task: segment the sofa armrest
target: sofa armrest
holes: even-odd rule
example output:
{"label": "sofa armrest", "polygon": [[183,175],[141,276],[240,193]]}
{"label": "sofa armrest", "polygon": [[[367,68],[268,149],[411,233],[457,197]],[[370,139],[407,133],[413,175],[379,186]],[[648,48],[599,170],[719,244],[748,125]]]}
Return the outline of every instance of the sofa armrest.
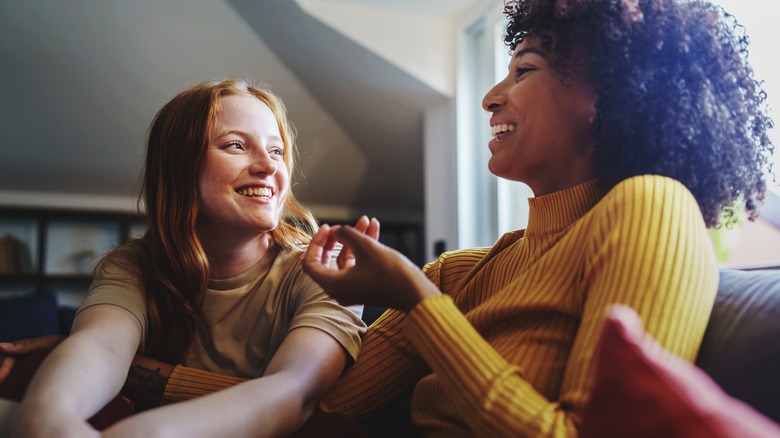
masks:
{"label": "sofa armrest", "polygon": [[750,271],[725,269],[720,271],[720,283],[714,309],[695,364],[708,374],[730,395],[747,403],[775,421],[780,423],[780,377],[778,373],[780,367],[780,270],[758,270]]}

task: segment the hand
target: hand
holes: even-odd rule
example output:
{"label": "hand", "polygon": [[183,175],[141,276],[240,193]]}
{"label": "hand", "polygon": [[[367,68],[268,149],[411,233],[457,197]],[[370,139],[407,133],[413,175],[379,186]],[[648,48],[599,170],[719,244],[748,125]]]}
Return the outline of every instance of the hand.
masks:
{"label": "hand", "polygon": [[62,335],[45,335],[40,337],[18,340],[12,343],[0,343],[0,383],[4,381],[8,376],[13,368],[17,360],[17,356],[22,356],[37,351],[51,349],[60,343],[66,337]]}
{"label": "hand", "polygon": [[[368,235],[352,227],[323,225],[313,238],[307,250],[304,261],[304,270],[328,293],[343,305],[364,304],[395,308],[407,312],[423,299],[429,296],[440,294],[440,292],[415,265],[400,253],[380,243]],[[327,262],[337,242],[344,245],[343,251],[348,250],[354,260],[336,268],[330,267]]]}
{"label": "hand", "polygon": [[[354,227],[358,231],[365,234],[375,240],[379,240],[380,224],[378,220],[374,218],[369,220],[367,216],[364,215],[359,218]],[[348,247],[342,247],[342,248],[337,258],[337,265],[340,269],[348,267],[354,266],[355,262],[355,257],[353,251]],[[330,245],[335,245],[335,241],[332,241]],[[334,248],[332,246],[328,251],[330,251]]]}

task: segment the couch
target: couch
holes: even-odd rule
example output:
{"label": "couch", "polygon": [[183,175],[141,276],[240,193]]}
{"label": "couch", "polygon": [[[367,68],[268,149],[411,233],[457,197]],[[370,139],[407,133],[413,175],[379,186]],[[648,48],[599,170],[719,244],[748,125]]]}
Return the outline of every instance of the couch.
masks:
{"label": "couch", "polygon": [[[720,284],[714,308],[694,368],[705,373],[729,397],[740,400],[765,417],[780,424],[780,268],[753,271],[724,269],[720,271]],[[0,341],[16,339],[27,336],[37,336],[62,330],[63,320],[72,321],[72,309],[57,310],[52,291],[47,291],[39,296],[0,300]],[[379,415],[361,422],[373,437],[396,436],[412,437],[417,435],[409,421],[410,393]],[[645,419],[649,414],[656,422],[662,413],[653,412],[646,406],[633,406],[608,392],[609,407],[601,409],[611,428],[613,416],[607,414],[608,409],[617,409],[621,417],[634,419],[625,409],[629,408],[634,413],[641,411]],[[618,367],[607,374],[607,379],[616,382],[622,377],[627,383],[619,391],[630,392],[625,396],[637,398],[636,388],[629,383],[639,379],[633,370]],[[368,324],[381,313],[380,309],[368,308],[364,316]],[[717,409],[726,409],[733,405],[722,402]],[[693,397],[705,400],[710,396],[700,394]],[[610,360],[611,365],[618,366],[616,361]]]}
{"label": "couch", "polygon": [[[731,419],[722,410],[729,410],[742,421],[756,425],[766,419],[780,425],[780,266],[776,269],[748,270],[722,269],[715,305],[694,368],[686,363],[678,364],[674,373],[684,375],[689,381],[711,379],[712,387],[705,386],[707,393],[694,394],[687,403],[653,407],[653,403],[668,403],[668,391],[674,392],[680,389],[657,380],[652,381],[656,388],[644,394],[636,394],[642,390],[631,384],[643,379],[636,370],[609,358],[612,368],[605,372],[605,378],[618,386],[600,390],[607,402],[595,401],[588,414],[591,424],[600,423],[608,433],[588,434],[592,436],[641,436],[636,433],[637,422],[664,423],[663,435],[651,434],[645,436],[775,436],[772,431],[765,434],[740,433],[707,433],[702,435],[699,426],[713,416],[720,416],[723,423]],[[418,436],[409,420],[411,396],[408,394],[394,405],[376,416],[363,421],[363,426],[375,437]],[[704,415],[696,404],[700,401],[716,406]],[[748,404],[747,410],[755,410],[756,415],[734,406],[733,399]],[[616,425],[615,418],[622,418],[626,429],[622,431]],[[694,370],[702,376],[684,374]],[[674,410],[675,419],[671,419],[670,410]]]}
{"label": "couch", "polygon": [[715,305],[695,364],[705,372],[728,394],[747,403],[776,422],[780,424],[780,269],[751,271],[733,270],[720,270],[720,283]]}

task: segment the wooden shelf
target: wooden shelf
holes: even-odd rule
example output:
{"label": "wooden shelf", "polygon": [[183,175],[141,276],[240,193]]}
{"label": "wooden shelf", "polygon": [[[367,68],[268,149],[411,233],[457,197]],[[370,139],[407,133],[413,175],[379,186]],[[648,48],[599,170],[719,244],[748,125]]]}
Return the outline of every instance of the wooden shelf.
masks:
{"label": "wooden shelf", "polygon": [[45,288],[62,289],[70,293],[74,290],[86,292],[94,265],[103,254],[115,246],[127,241],[131,235],[137,235],[143,228],[142,219],[136,214],[79,210],[36,209],[0,207],[0,297],[5,292],[11,291],[17,294],[22,290],[39,291]]}

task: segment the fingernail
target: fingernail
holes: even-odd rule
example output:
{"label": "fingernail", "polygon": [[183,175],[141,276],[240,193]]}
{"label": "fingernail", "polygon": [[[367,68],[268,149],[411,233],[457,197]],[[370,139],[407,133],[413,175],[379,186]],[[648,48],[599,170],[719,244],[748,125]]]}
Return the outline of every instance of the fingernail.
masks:
{"label": "fingernail", "polygon": [[0,343],[0,349],[4,349],[11,348],[13,347],[13,343],[3,342],[4,343]]}

